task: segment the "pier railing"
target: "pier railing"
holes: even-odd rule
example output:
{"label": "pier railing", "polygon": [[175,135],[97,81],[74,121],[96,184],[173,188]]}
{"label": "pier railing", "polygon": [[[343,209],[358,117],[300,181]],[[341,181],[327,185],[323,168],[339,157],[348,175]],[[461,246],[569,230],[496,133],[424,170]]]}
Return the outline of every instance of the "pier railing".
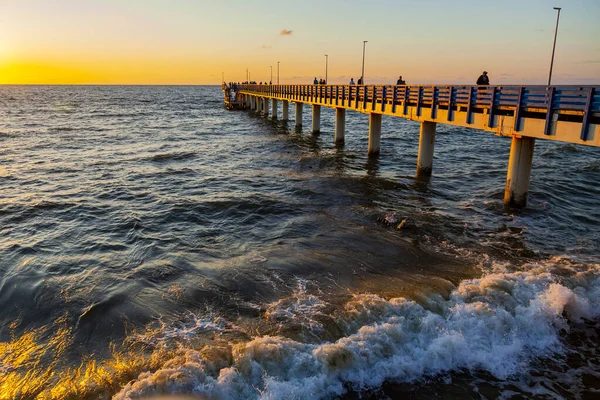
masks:
{"label": "pier railing", "polygon": [[436,118],[437,110],[449,110],[445,115],[447,121],[453,121],[453,111],[460,107],[467,113],[467,122],[471,119],[472,112],[485,110],[491,126],[495,115],[510,115],[514,117],[515,131],[519,130],[517,126],[520,118],[526,113],[529,118],[545,119],[544,135],[550,135],[553,115],[557,114],[568,115],[567,119],[581,123],[581,140],[587,140],[592,117],[600,119],[600,87],[589,86],[487,86],[416,85],[316,85],[239,85],[239,90],[254,94],[287,100],[321,104],[336,107],[352,108],[365,112],[381,112],[401,116],[409,114],[409,107],[414,107],[417,116],[421,116],[427,108],[431,118]]}

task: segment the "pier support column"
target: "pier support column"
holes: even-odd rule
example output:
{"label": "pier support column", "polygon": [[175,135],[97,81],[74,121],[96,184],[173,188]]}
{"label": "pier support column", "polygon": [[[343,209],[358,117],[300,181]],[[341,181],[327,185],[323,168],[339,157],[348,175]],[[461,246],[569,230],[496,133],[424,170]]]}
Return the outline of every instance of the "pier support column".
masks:
{"label": "pier support column", "polygon": [[257,108],[257,97],[255,96],[251,96],[250,101],[251,99],[251,110],[256,112]]}
{"label": "pier support column", "polygon": [[334,143],[343,143],[345,139],[345,108],[336,108],[336,117],[335,124]]}
{"label": "pier support column", "polygon": [[312,133],[315,134],[319,134],[320,132],[320,126],[321,106],[319,105],[313,105],[312,108]]}
{"label": "pier support column", "polygon": [[379,154],[380,150],[381,123],[382,119],[382,114],[370,113],[369,125],[368,148],[368,155],[374,155]]}
{"label": "pier support column", "polygon": [[432,173],[432,168],[434,149],[435,142],[436,122],[425,121],[421,122],[417,167],[416,176],[430,176]]}
{"label": "pier support column", "polygon": [[302,127],[302,121],[303,107],[303,103],[299,102],[296,102],[295,105],[295,127]]}
{"label": "pier support column", "polygon": [[263,100],[263,113],[265,117],[268,117],[269,113],[269,111],[268,98],[265,97],[261,100]]}
{"label": "pier support column", "polygon": [[534,138],[513,136],[511,145],[504,199],[505,205],[522,208],[526,206],[527,195],[530,178],[535,140]]}
{"label": "pier support column", "polygon": [[288,121],[289,117],[289,101],[287,100],[283,100],[282,103],[282,120],[284,121]]}
{"label": "pier support column", "polygon": [[273,98],[271,100],[272,115],[272,119],[276,120],[278,115],[277,110],[277,103],[278,103],[277,99]]}

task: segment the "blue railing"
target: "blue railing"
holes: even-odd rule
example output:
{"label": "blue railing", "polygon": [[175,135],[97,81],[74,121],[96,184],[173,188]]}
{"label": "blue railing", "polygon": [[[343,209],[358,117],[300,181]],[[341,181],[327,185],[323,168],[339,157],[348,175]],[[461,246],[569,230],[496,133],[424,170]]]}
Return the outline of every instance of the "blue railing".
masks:
{"label": "blue railing", "polygon": [[[296,101],[313,102],[326,105],[375,111],[377,105],[381,104],[381,111],[407,115],[409,106],[416,107],[419,116],[423,108],[431,109],[431,117],[435,119],[435,113],[438,108],[453,110],[459,107],[466,107],[469,116],[474,108],[488,110],[490,125],[493,120],[493,115],[508,109],[515,118],[515,130],[518,130],[518,121],[524,111],[532,111],[537,114],[544,113],[546,121],[545,134],[549,135],[553,113],[559,112],[573,113],[582,117],[581,139],[586,140],[592,115],[600,113],[600,86],[461,86],[443,85],[254,85],[239,85],[239,91]],[[450,122],[452,117],[450,112],[447,117]]]}

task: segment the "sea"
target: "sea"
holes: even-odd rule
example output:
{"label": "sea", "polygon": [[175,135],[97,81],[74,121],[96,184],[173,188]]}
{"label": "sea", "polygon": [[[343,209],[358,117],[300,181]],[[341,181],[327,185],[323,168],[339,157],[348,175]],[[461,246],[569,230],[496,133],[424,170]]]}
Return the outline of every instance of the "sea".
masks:
{"label": "sea", "polygon": [[486,132],[438,124],[432,177],[416,178],[419,123],[383,116],[380,156],[368,157],[368,114],[347,112],[345,144],[333,143],[335,110],[322,108],[320,135],[312,135],[310,109],[305,107],[303,128],[295,129],[293,106],[288,124],[245,111],[227,111],[219,86],[0,86],[0,399],[141,399],[159,395],[183,395],[206,399],[511,399],[600,399],[600,149],[544,140],[536,142],[527,208],[514,210],[503,205],[510,140]]}

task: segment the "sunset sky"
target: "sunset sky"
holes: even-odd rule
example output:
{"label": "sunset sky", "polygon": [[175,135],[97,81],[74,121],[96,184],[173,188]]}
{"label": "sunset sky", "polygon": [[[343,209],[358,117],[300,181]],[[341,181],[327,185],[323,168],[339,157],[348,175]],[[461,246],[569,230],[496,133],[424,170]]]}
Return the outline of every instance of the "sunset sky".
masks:
{"label": "sunset sky", "polygon": [[600,0],[506,0],[502,1],[440,0],[361,0],[230,1],[202,0],[0,0],[0,83],[97,84],[219,84],[223,72],[226,81],[244,81],[248,67],[252,81],[270,80],[270,65],[275,82],[280,61],[280,83],[311,83],[313,77],[325,77],[325,54],[329,54],[329,83],[347,83],[350,77],[359,78],[361,70],[363,40],[367,40],[365,69],[366,83],[393,83],[401,74],[408,83],[473,83],[482,70],[488,70],[492,84],[546,84],[556,20],[555,6],[562,7],[553,78],[553,84],[600,84]]}

